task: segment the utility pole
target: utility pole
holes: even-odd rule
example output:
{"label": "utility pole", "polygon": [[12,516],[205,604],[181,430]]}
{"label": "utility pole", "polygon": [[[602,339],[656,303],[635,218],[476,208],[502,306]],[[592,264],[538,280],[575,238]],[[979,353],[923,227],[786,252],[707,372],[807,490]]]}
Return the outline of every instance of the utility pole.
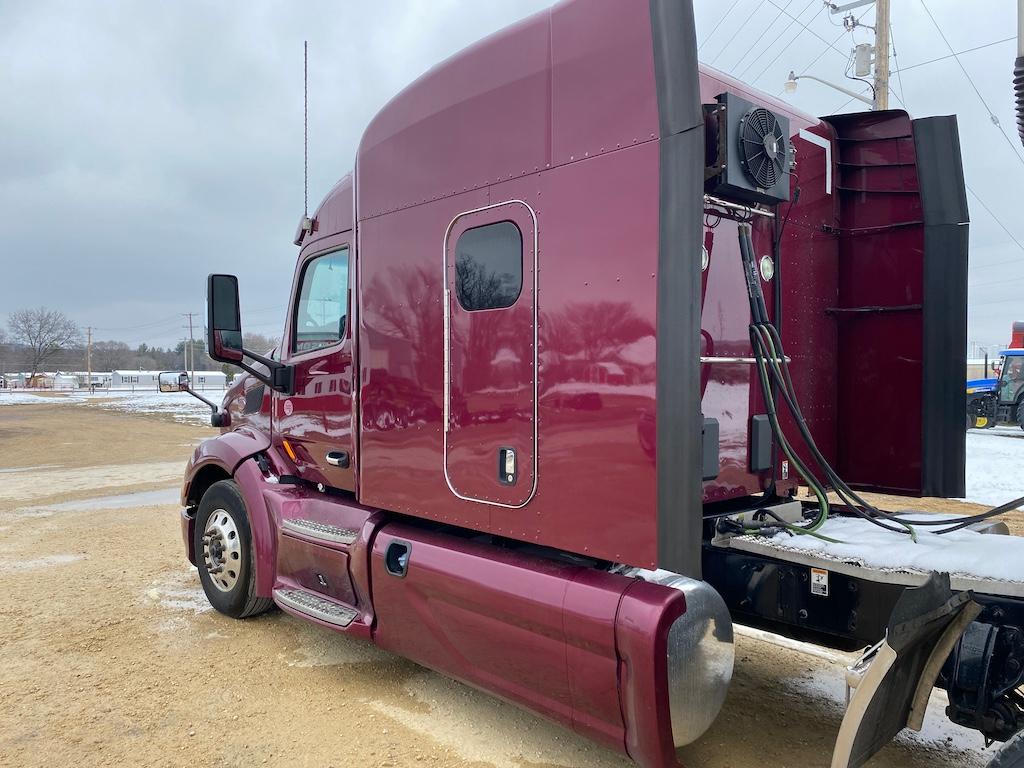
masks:
{"label": "utility pole", "polygon": [[[890,69],[889,64],[890,40],[890,0],[855,0],[840,5],[824,0],[831,15],[848,12],[856,8],[875,4],[875,27],[860,23],[855,15],[850,13],[843,18],[843,26],[848,32],[852,32],[857,28],[863,26],[873,30],[875,34],[875,45],[863,44],[857,46],[853,52],[857,79],[873,75],[872,85],[875,97],[870,102],[872,110],[887,110],[889,102],[889,81]],[[803,78],[816,80],[844,93],[851,95],[849,90],[830,82],[808,75],[797,75],[792,71],[786,83],[786,91],[792,93],[796,88],[796,80]],[[854,98],[867,102],[866,98],[855,94]]]}
{"label": "utility pole", "polygon": [[194,313],[182,313],[188,318],[189,342],[186,358],[186,365],[190,373],[190,382],[194,382],[195,373],[194,368],[194,351],[193,318]]}
{"label": "utility pole", "polygon": [[873,110],[888,110],[889,82],[890,19],[890,0],[876,0],[876,39],[874,65],[874,88],[875,96]]}
{"label": "utility pole", "polygon": [[87,378],[86,385],[87,389],[91,394],[92,390],[92,377],[91,356],[92,334],[92,329],[91,326],[87,328]]}

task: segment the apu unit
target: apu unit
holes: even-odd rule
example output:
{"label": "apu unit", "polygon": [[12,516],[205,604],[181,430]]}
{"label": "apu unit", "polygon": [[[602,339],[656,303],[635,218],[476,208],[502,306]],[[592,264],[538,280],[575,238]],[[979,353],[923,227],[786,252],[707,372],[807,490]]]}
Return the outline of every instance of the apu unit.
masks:
{"label": "apu unit", "polygon": [[705,189],[710,194],[725,199],[773,205],[790,200],[790,166],[792,155],[789,139],[789,122],[787,118],[727,92],[717,96],[717,103],[705,105],[706,145]]}

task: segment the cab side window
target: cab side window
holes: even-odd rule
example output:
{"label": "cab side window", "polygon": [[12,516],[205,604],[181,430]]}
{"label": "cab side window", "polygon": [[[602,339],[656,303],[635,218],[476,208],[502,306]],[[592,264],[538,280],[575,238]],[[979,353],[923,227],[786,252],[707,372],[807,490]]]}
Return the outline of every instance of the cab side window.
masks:
{"label": "cab side window", "polygon": [[298,353],[308,352],[336,344],[345,336],[347,318],[349,255],[348,247],[310,259],[305,266],[301,279],[298,300],[294,309],[292,351]]}

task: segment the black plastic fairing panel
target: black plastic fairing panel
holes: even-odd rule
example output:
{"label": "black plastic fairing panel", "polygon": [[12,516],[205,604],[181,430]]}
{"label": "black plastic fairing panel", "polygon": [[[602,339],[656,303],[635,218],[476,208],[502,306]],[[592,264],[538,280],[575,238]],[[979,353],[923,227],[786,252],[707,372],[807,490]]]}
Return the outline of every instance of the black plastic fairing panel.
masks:
{"label": "black plastic fairing panel", "polygon": [[956,116],[943,116],[912,120],[924,226],[923,380],[922,402],[923,422],[922,491],[924,496],[961,497],[965,495],[966,436],[963,423],[964,379],[966,367],[967,330],[968,214]]}
{"label": "black plastic fairing panel", "polygon": [[700,306],[704,163],[703,111],[700,100],[696,37],[692,4],[689,0],[649,0],[660,130],[659,239],[657,302],[657,423],[658,566],[692,578],[700,578],[702,534],[702,441],[703,421],[700,409]]}

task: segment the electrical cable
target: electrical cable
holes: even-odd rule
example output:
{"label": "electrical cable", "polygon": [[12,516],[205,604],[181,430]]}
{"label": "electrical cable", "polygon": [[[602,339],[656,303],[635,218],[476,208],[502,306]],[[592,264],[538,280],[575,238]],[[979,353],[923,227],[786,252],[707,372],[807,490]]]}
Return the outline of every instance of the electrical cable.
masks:
{"label": "electrical cable", "polygon": [[[764,26],[760,34],[743,52],[740,58],[732,68],[734,70],[740,66],[746,58],[749,53],[756,47],[783,14],[783,8],[779,8],[776,15],[769,24]],[[787,0],[786,9],[793,4],[794,0]],[[737,76],[739,80],[743,76]]]}
{"label": "electrical cable", "polygon": [[[776,55],[765,67],[762,71],[762,75],[776,62],[795,40],[799,35],[801,30],[797,28],[797,34],[785,46],[784,44]],[[771,43],[765,50],[751,61],[743,71],[738,74],[737,79],[743,80],[747,72],[771,50]],[[815,0],[811,0],[797,15],[797,20],[801,16],[814,4]],[[781,31],[777,39],[780,39],[785,32],[794,27],[795,22],[791,20],[789,24]],[[814,16],[812,16],[808,23],[812,22],[824,9],[825,5],[822,5]]]}
{"label": "electrical cable", "polygon": [[729,8],[700,44],[698,46],[698,53],[721,26],[722,24],[732,11],[738,4],[740,0],[734,0],[733,4]]}
{"label": "electrical cable", "polygon": [[[774,0],[767,0],[768,3],[774,7],[781,10],[788,16],[796,22],[798,23],[806,30],[815,37],[821,41],[826,43],[827,47],[825,52],[829,49],[833,50],[845,58],[846,54],[842,52],[842,51],[835,47],[835,41],[836,43],[843,35],[838,36],[834,42],[830,42],[820,35],[812,30],[805,24],[794,17],[783,9],[781,9]],[[846,33],[845,29],[843,34]],[[815,63],[817,60],[815,58]]]}
{"label": "electrical cable", "polygon": [[890,74],[897,74],[903,71],[907,71],[951,58],[954,58],[965,54],[1008,42],[1016,41],[1016,37],[1008,37],[946,55],[903,67],[896,70]]}
{"label": "electrical cable", "polygon": [[897,75],[900,91],[899,99],[909,113],[909,109],[905,99],[905,91],[901,72],[898,61],[898,54],[893,32],[893,28],[890,21],[889,28],[889,35],[892,46],[892,51],[893,61],[896,66],[895,73]]}
{"label": "electrical cable", "polygon": [[747,18],[737,29],[715,56],[709,63],[709,65],[713,65],[729,47],[733,41],[739,34],[750,22],[756,18],[757,14],[750,14]]}
{"label": "electrical cable", "polygon": [[953,49],[951,45],[926,4],[924,0],[919,1],[941,37],[980,101],[988,113],[991,121],[997,128],[1009,146],[1020,163],[1024,166],[1024,159],[1013,142],[1009,138],[996,116],[982,95],[977,86]]}

